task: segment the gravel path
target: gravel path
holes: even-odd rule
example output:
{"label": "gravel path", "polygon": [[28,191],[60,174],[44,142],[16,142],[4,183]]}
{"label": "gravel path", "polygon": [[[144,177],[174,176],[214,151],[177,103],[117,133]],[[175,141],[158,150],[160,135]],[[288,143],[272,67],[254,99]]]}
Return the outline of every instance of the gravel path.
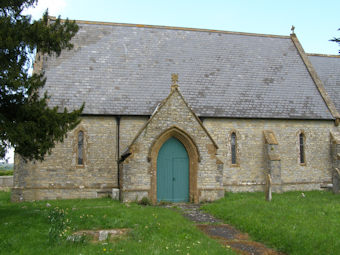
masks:
{"label": "gravel path", "polygon": [[235,228],[227,224],[223,224],[223,222],[209,214],[204,212],[200,210],[200,205],[196,204],[171,204],[164,207],[179,209],[184,216],[195,223],[199,229],[212,238],[219,240],[222,244],[229,248],[231,248],[235,251],[240,254],[247,255],[285,255],[269,248],[262,244],[257,242],[251,241],[247,233],[243,233]]}

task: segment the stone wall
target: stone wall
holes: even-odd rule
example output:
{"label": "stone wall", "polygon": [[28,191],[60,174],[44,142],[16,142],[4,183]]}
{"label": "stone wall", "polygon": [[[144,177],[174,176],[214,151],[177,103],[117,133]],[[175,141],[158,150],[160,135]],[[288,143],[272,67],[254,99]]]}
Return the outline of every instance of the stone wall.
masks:
{"label": "stone wall", "polygon": [[[265,183],[265,174],[268,168],[268,160],[266,160],[266,149],[263,131],[270,130],[275,134],[278,144],[274,152],[280,156],[280,171],[282,187],[282,191],[319,189],[321,184],[327,184],[332,182],[332,166],[330,132],[339,133],[339,127],[335,127],[333,121],[293,120],[216,119],[210,118],[203,119],[203,123],[213,140],[208,135],[182,99],[178,96],[168,99],[168,105],[160,109],[130,148],[132,154],[123,165],[123,200],[128,201],[139,199],[145,196],[150,196],[152,176],[150,149],[160,135],[166,130],[175,126],[189,135],[197,148],[200,160],[197,164],[197,193],[199,201],[216,199],[222,196],[224,191],[263,191]],[[23,162],[17,155],[15,159],[14,182],[12,197],[14,201],[65,198],[91,198],[106,195],[111,192],[112,188],[118,188],[116,121],[115,117],[86,116],[78,127],[70,133],[63,143],[58,143],[50,155],[46,156],[46,160],[42,162]],[[148,121],[149,117],[132,116],[120,118],[120,153],[129,146],[137,134]],[[76,161],[77,133],[81,129],[85,135],[85,159],[84,166],[78,166]],[[299,161],[299,135],[302,131],[306,139],[305,153],[306,159],[306,165],[301,165]],[[237,164],[231,164],[230,134],[236,132],[237,142]],[[219,150],[215,148],[213,141],[217,143]]]}
{"label": "stone wall", "polygon": [[[222,170],[223,168],[218,160],[216,153],[216,148],[213,141],[201,125],[199,120],[188,107],[182,97],[176,89],[163,103],[155,113],[142,131],[130,147],[130,151],[131,155],[124,161],[122,169],[122,186],[123,184],[122,197],[123,201],[128,201],[141,199],[145,195],[155,202],[156,198],[156,189],[152,183],[156,175],[155,164],[152,152],[152,147],[161,137],[164,132],[171,131],[172,128],[176,129],[185,136],[192,138],[193,147],[186,147],[190,158],[191,150],[198,149],[199,161],[195,170],[189,170],[190,174],[190,193],[191,201],[197,201],[214,200],[223,196]],[[185,141],[180,141],[186,146]]]}
{"label": "stone wall", "polygon": [[332,132],[331,135],[331,148],[332,168],[332,183],[333,193],[337,194],[338,193],[340,192],[340,134],[338,133]]}
{"label": "stone wall", "polygon": [[[63,143],[58,143],[52,151],[52,155],[47,155],[43,162],[28,162],[26,163],[17,156],[15,157],[14,178],[14,186],[12,196],[13,201],[67,198],[91,198],[109,194],[113,188],[118,186],[117,178],[116,131],[116,117],[88,117],[83,117],[82,121],[76,129],[68,133]],[[77,165],[77,135],[79,130],[84,131],[84,165]]]}
{"label": "stone wall", "polygon": [[6,189],[5,190],[9,189],[13,187],[13,176],[0,176],[0,190]]}
{"label": "stone wall", "polygon": [[149,118],[145,116],[123,116],[125,117],[121,117],[120,124],[120,152],[123,152],[131,143],[135,137],[138,132],[148,120]]}
{"label": "stone wall", "polygon": [[[301,190],[320,189],[320,184],[331,183],[331,176],[330,131],[338,129],[334,125],[334,121],[294,120],[276,120],[232,119],[216,119],[208,118],[203,121],[205,126],[212,136],[218,142],[220,159],[224,162],[224,173],[223,180],[226,191],[262,191],[264,188],[266,167],[264,137],[263,130],[271,130],[274,132],[278,142],[278,152],[281,162],[281,178],[283,191],[292,190]],[[237,136],[238,165],[235,166],[231,164],[230,147],[230,136],[231,132],[236,132]],[[299,161],[299,137],[300,132],[304,133],[306,140],[305,151],[306,161],[306,165],[301,165]]]}

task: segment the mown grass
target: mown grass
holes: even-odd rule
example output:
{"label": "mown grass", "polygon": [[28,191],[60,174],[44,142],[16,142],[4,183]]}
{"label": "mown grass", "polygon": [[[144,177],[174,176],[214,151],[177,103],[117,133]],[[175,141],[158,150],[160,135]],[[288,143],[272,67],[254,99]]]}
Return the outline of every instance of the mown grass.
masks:
{"label": "mown grass", "polygon": [[[109,254],[234,254],[214,240],[210,239],[197,229],[192,222],[188,221],[175,211],[169,209],[149,206],[142,206],[134,203],[126,205],[110,199],[66,200],[14,203],[10,203],[10,192],[0,192],[0,254],[7,254]],[[64,240],[55,244],[49,241],[49,230],[50,226],[48,217],[56,207],[63,210],[67,221],[72,231],[91,229],[130,228],[131,230],[128,235],[113,242],[107,242],[95,244],[88,241],[77,243]],[[48,202],[51,206],[47,207]]]}
{"label": "mown grass", "polygon": [[289,254],[304,254],[308,255],[317,254],[340,254],[340,196],[329,192],[314,191],[310,192],[289,192],[281,194],[273,194],[273,198],[271,202],[266,202],[263,193],[226,193],[226,197],[211,204],[204,205],[204,210],[233,225],[243,231],[248,232],[253,239],[264,243],[279,250]]}
{"label": "mown grass", "polygon": [[0,170],[0,176],[12,176],[13,174],[13,170]]}

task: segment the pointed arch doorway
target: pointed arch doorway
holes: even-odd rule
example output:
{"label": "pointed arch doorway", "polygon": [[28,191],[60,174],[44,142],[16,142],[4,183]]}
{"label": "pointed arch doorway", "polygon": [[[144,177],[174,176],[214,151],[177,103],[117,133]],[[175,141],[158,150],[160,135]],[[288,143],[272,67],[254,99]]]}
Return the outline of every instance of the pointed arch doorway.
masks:
{"label": "pointed arch doorway", "polygon": [[159,151],[157,161],[157,201],[184,202],[189,202],[189,159],[188,154],[184,146],[177,138],[171,137],[163,144]]}
{"label": "pointed arch doorway", "polygon": [[[159,169],[158,168],[158,156],[163,146],[169,139],[173,138],[177,140],[184,148],[187,154],[188,160],[188,173],[189,197],[187,201],[191,202],[198,203],[197,177],[198,167],[198,163],[200,160],[200,155],[196,144],[189,134],[184,131],[176,126],[173,126],[166,130],[157,137],[152,144],[150,148],[148,157],[151,162],[150,168],[151,178],[151,187],[149,195],[151,199],[152,203],[156,204],[157,202],[162,200],[162,197],[158,198],[158,183],[157,179]],[[174,186],[177,187],[177,185]]]}

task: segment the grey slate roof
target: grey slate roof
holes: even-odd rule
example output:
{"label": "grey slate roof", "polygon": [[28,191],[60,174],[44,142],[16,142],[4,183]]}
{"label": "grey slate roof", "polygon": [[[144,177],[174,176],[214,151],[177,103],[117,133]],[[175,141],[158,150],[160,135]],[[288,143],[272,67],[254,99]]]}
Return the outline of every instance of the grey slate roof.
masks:
{"label": "grey slate roof", "polygon": [[326,119],[333,119],[308,72],[297,50],[289,37],[252,35],[247,34],[153,27],[133,26],[114,24],[89,24],[79,23],[80,29],[72,42],[76,45],[72,51],[64,51],[59,58],[50,57],[44,60],[43,66],[47,79],[45,87],[51,96],[50,104],[72,109],[79,106],[86,101],[84,114],[137,115],[151,115],[157,104],[170,93],[171,73],[178,73],[180,89],[185,99],[198,116],[209,117],[261,118]]}
{"label": "grey slate roof", "polygon": [[319,77],[323,83],[326,90],[336,107],[337,111],[340,112],[340,56],[334,56],[310,55],[309,58],[313,65]]}

